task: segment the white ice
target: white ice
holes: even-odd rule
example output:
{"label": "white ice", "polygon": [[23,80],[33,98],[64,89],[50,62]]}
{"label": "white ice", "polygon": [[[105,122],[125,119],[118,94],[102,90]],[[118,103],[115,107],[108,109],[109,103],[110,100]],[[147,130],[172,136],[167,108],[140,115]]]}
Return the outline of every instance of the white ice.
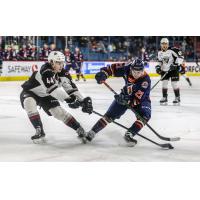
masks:
{"label": "white ice", "polygon": [[[181,77],[180,85],[181,91],[181,106],[172,106],[174,95],[169,84],[169,106],[160,106],[159,101],[161,97],[161,83],[151,92],[152,108],[152,118],[149,123],[159,134],[168,137],[180,136],[181,140],[177,142],[171,142],[175,148],[172,150],[164,150],[157,146],[137,136],[138,144],[133,148],[126,146],[123,137],[125,130],[113,124],[109,124],[105,129],[101,131],[91,143],[84,145],[77,139],[75,131],[67,127],[61,122],[53,118],[48,116],[40,109],[40,113],[48,140],[46,144],[33,144],[30,138],[35,132],[25,113],[20,104],[19,97],[21,90],[20,86],[23,82],[0,82],[0,161],[168,161],[200,161],[200,77],[191,77],[192,87]],[[81,82],[77,84],[81,92],[86,96],[91,96],[93,100],[94,110],[102,114],[106,111],[113,99],[113,95],[105,86],[96,84],[95,80],[87,80],[87,82]],[[88,131],[100,117],[94,114],[90,115],[82,113],[80,109],[75,110],[69,109],[67,105],[63,105],[83,126]],[[135,121],[134,115],[131,111],[128,111],[117,121],[128,127]],[[124,83],[122,78],[114,78],[107,81],[115,90],[120,91]],[[169,143],[158,139],[146,126],[140,133],[160,143]],[[152,78],[152,85],[159,79],[157,78]]]}

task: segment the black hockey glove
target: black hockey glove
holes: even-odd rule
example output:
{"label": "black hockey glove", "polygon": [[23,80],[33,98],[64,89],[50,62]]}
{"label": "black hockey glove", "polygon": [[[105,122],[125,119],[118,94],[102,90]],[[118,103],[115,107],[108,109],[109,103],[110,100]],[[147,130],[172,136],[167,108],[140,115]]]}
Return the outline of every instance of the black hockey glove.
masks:
{"label": "black hockey glove", "polygon": [[80,105],[80,104],[75,95],[74,96],[73,94],[69,96],[71,97],[64,100],[68,103],[68,106],[73,109],[75,109],[79,107]]}
{"label": "black hockey glove", "polygon": [[122,93],[115,95],[114,96],[114,97],[118,104],[123,105],[127,105],[128,104],[129,106],[130,100],[130,96],[126,94],[125,95],[122,91]]}
{"label": "black hockey glove", "polygon": [[85,97],[87,98],[84,98],[82,102],[80,102],[82,108],[82,112],[88,113],[91,114],[93,110],[92,101],[93,100],[89,97]]}
{"label": "black hockey glove", "polygon": [[158,65],[154,68],[156,68],[156,73],[160,75],[161,73],[161,66]]}
{"label": "black hockey glove", "polygon": [[106,76],[105,72],[102,71],[98,72],[95,76],[95,78],[98,84],[101,84],[103,82],[101,81],[105,81],[107,78],[107,74]]}
{"label": "black hockey glove", "polygon": [[67,104],[72,103],[76,101],[76,96],[72,94],[71,96],[70,94],[70,98],[65,99],[65,102],[69,103]]}

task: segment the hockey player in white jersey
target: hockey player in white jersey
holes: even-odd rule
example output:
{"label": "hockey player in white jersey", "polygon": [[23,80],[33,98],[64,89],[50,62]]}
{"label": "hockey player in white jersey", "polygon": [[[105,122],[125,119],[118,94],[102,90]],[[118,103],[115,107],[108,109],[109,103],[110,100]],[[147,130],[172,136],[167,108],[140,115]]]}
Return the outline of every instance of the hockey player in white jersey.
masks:
{"label": "hockey player in white jersey", "polygon": [[84,98],[78,90],[76,86],[72,81],[68,72],[64,70],[65,57],[62,52],[56,51],[52,51],[48,57],[48,62],[41,67],[40,71],[35,71],[32,75],[29,80],[25,82],[22,86],[23,90],[21,93],[20,98],[22,106],[26,111],[30,121],[36,130],[36,134],[30,138],[36,143],[41,140],[45,138],[45,133],[43,129],[43,125],[37,108],[37,105],[43,108],[44,111],[49,115],[54,117],[59,120],[63,121],[66,125],[75,130],[82,142],[84,143],[86,142],[84,129],[76,119],[60,105],[59,101],[65,102],[72,108],[77,108],[80,106],[82,107],[82,111],[91,114],[93,109],[92,105],[92,101],[90,97]]}
{"label": "hockey player in white jersey", "polygon": [[163,96],[159,103],[162,105],[166,105],[168,101],[168,82],[170,78],[171,80],[172,88],[173,88],[175,96],[175,98],[173,102],[174,105],[179,105],[180,103],[180,91],[178,83],[179,81],[179,73],[183,70],[185,70],[182,65],[184,60],[182,53],[179,49],[175,48],[170,48],[169,45],[169,40],[166,38],[162,38],[160,43],[161,45],[161,49],[158,53],[158,64],[156,67],[156,72],[161,75],[162,81],[162,94]]}

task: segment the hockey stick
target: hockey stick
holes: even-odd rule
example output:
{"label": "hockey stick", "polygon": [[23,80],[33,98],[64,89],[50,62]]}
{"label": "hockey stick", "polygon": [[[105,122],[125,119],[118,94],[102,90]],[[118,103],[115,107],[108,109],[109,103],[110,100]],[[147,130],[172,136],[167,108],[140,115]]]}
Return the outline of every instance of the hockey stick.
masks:
{"label": "hockey stick", "polygon": [[168,71],[163,75],[164,76],[160,78],[154,85],[154,86],[151,87],[150,91],[152,91],[160,81],[162,81],[166,75],[167,75],[169,71]]}
{"label": "hockey stick", "polygon": [[[144,139],[145,139],[154,144],[163,148],[168,149],[173,149],[174,147],[169,143],[161,144],[154,141],[138,133],[135,134],[143,138]],[[127,130],[128,130],[128,128],[121,124],[115,121],[112,121],[113,123]],[[103,115],[93,110],[93,113],[99,116],[103,117]]]}
{"label": "hockey stick", "polygon": [[[139,119],[146,125],[147,125],[148,128],[156,135],[161,139],[167,141],[179,141],[180,139],[180,137],[169,138],[167,137],[162,136],[155,131],[146,121],[143,117],[142,117],[132,108],[128,105],[127,106],[128,108],[132,110]],[[117,93],[104,81],[101,82],[111,91],[116,95]]]}

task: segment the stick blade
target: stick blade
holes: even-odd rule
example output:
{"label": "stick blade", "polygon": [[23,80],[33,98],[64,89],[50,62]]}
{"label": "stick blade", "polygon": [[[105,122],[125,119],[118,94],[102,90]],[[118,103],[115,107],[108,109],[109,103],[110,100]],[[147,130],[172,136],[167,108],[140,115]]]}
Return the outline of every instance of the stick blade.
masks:
{"label": "stick blade", "polygon": [[164,143],[166,144],[162,144],[162,148],[167,149],[174,149],[174,147],[169,143]]}
{"label": "stick blade", "polygon": [[181,138],[180,137],[176,137],[174,138],[170,138],[170,141],[180,141]]}

